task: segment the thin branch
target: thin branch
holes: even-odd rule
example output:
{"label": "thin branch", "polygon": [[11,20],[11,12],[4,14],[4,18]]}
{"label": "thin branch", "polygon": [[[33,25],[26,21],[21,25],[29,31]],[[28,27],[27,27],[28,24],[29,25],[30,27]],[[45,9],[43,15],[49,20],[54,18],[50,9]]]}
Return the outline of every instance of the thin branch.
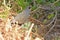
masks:
{"label": "thin branch", "polygon": [[3,3],[5,7],[9,10],[12,9],[6,5],[6,0],[4,0]]}
{"label": "thin branch", "polygon": [[[47,10],[49,10],[52,9],[47,7],[46,9],[44,6],[40,5],[40,6],[31,12],[32,13],[41,8]],[[60,0],[55,1],[57,2],[52,3],[52,6],[56,3],[60,1]],[[55,10],[56,10],[56,9],[55,8]],[[57,8],[57,10],[58,10],[58,9]]]}
{"label": "thin branch", "polygon": [[3,3],[5,6],[6,4],[6,0],[4,0]]}
{"label": "thin branch", "polygon": [[[56,23],[57,17],[56,18],[56,19],[54,23],[54,24],[50,29],[45,35],[44,37],[49,34],[50,31],[54,28]],[[57,12],[56,11],[56,13],[57,13]]]}
{"label": "thin branch", "polygon": [[25,36],[25,40],[28,40],[30,34],[32,29],[34,26],[33,22],[30,28],[26,37]]}
{"label": "thin branch", "polygon": [[55,16],[51,22],[47,25],[45,26],[48,26],[53,23],[57,16],[57,12],[55,15]]}
{"label": "thin branch", "polygon": [[46,35],[48,35],[51,30],[55,27],[56,22],[56,20],[54,24],[50,29],[47,33],[46,33],[44,37],[46,37]]}
{"label": "thin branch", "polygon": [[44,25],[41,21],[38,20],[31,17],[30,16],[30,21],[34,23],[34,22],[38,22],[35,24],[39,24]]}
{"label": "thin branch", "polygon": [[50,10],[51,9],[47,7],[46,9],[44,6],[40,5],[40,6],[31,12],[32,13],[41,8],[46,10]]}
{"label": "thin branch", "polygon": [[0,31],[0,40],[4,40],[3,36],[2,35]]}
{"label": "thin branch", "polygon": [[54,2],[53,5],[58,2],[60,1],[60,0],[58,0]]}

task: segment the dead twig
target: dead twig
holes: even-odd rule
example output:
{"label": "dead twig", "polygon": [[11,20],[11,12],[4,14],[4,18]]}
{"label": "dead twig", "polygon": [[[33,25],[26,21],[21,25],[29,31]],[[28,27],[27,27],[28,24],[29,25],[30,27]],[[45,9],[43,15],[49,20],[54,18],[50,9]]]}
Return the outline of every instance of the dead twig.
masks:
{"label": "dead twig", "polygon": [[[48,34],[49,34],[50,31],[55,27],[56,21],[57,19],[55,20],[54,25],[50,28],[50,30],[47,32],[44,37]],[[57,14],[57,12],[56,13]],[[56,18],[58,18],[56,17]]]}
{"label": "dead twig", "polygon": [[33,27],[34,27],[34,26],[33,22],[30,28],[26,37],[25,36],[25,40],[28,40],[29,38],[29,36]]}

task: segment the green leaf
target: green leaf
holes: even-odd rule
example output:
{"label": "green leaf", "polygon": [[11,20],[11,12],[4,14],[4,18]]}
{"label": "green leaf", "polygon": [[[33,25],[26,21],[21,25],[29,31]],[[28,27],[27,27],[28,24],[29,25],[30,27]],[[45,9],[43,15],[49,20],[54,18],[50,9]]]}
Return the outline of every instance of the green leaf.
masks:
{"label": "green leaf", "polygon": [[24,28],[29,29],[31,24],[31,22],[26,22],[28,23],[25,23],[20,27]]}
{"label": "green leaf", "polygon": [[44,3],[44,0],[37,0],[37,3],[41,4],[39,3]]}
{"label": "green leaf", "polygon": [[38,15],[34,14],[33,16],[36,20],[38,17]]}
{"label": "green leaf", "polygon": [[22,10],[19,10],[17,11],[18,13],[25,9],[29,4],[31,1],[29,0],[17,0],[15,1],[19,4],[18,5],[22,7]]}
{"label": "green leaf", "polygon": [[53,12],[52,14],[50,14],[46,17],[49,19],[53,18],[54,16]]}
{"label": "green leaf", "polygon": [[55,0],[50,0],[51,3],[55,2]]}
{"label": "green leaf", "polygon": [[43,23],[45,24],[47,21],[47,19],[44,19]]}
{"label": "green leaf", "polygon": [[33,10],[34,10],[38,7],[34,6],[30,9]]}
{"label": "green leaf", "polygon": [[28,0],[26,1],[30,4],[32,1],[33,0]]}
{"label": "green leaf", "polygon": [[8,14],[7,12],[2,12],[4,13],[0,13],[0,18],[7,18]]}
{"label": "green leaf", "polygon": [[22,7],[24,10],[28,4],[28,2],[24,2],[24,0],[17,0],[18,5]]}
{"label": "green leaf", "polygon": [[60,6],[60,1],[56,3],[55,2],[55,6]]}

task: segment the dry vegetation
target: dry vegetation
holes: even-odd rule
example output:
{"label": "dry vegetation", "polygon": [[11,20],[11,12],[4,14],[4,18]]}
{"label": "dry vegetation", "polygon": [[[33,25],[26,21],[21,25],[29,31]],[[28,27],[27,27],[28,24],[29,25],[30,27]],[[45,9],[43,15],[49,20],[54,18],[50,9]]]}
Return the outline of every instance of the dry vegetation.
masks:
{"label": "dry vegetation", "polygon": [[[60,9],[59,7],[60,5],[59,6],[60,1],[58,0],[57,1],[55,0],[51,1],[53,0],[48,1],[46,0],[45,1],[43,0],[39,1],[41,0],[32,0],[34,1],[30,0],[27,1],[25,0],[20,1],[22,0],[2,0],[4,1],[0,0],[0,40],[44,40],[45,37],[49,34],[50,36],[49,32],[51,32],[55,26],[56,22],[57,14]],[[19,13],[23,11],[21,10],[24,10],[28,5],[31,6],[31,10],[30,15],[29,22],[25,23],[21,25],[19,25],[18,21],[17,21],[13,18]],[[45,39],[48,40],[48,38]],[[5,4],[5,2],[6,2],[6,3]],[[22,16],[23,16],[23,15],[22,14]],[[53,32],[54,32],[54,31],[53,30]],[[52,40],[53,40],[53,39],[52,38]]]}

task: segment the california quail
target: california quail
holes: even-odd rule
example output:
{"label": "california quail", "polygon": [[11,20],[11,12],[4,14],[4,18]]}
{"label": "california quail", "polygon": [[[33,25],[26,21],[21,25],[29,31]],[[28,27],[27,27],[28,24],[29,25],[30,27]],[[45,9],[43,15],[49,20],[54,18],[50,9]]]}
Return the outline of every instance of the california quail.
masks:
{"label": "california quail", "polygon": [[30,10],[28,6],[27,8],[20,13],[15,17],[15,20],[18,21],[19,24],[23,24],[23,23],[27,22],[30,15]]}

